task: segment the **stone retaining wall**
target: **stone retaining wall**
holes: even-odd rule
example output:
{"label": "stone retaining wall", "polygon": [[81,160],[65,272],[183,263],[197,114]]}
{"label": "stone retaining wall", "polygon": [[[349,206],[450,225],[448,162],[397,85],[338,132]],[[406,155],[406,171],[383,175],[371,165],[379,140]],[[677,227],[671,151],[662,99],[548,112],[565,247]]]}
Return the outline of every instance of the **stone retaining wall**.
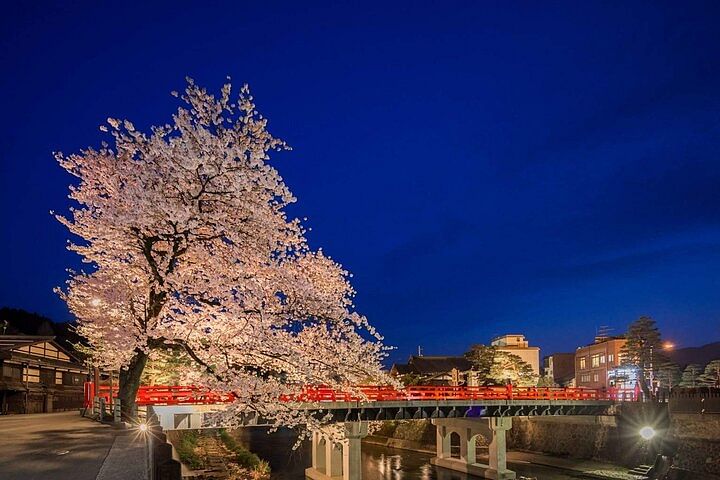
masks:
{"label": "stone retaining wall", "polygon": [[673,413],[671,419],[671,433],[677,442],[677,454],[675,458],[675,466],[690,471],[720,476],[720,414],[707,414],[703,415],[695,414]]}
{"label": "stone retaining wall", "polygon": [[573,417],[517,417],[513,419],[513,427],[508,433],[508,448],[512,449],[533,451],[559,456],[581,459],[599,459],[624,464],[634,464],[635,460],[632,455],[627,455],[625,442],[621,437],[617,422],[615,417],[571,416]]}

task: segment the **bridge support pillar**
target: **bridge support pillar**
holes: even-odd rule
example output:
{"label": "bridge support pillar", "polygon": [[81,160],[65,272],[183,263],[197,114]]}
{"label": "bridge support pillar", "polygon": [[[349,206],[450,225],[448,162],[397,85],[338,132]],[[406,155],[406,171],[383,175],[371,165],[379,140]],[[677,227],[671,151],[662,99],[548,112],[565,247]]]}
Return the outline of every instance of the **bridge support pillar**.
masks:
{"label": "bridge support pillar", "polygon": [[502,479],[509,478],[515,478],[515,473],[507,469],[506,452],[506,431],[512,428],[512,417],[491,417],[489,420],[489,425],[492,432],[492,439],[489,448],[489,465],[492,476],[486,476],[486,478]]}
{"label": "bridge support pillar", "polygon": [[[516,478],[515,472],[507,469],[506,454],[506,431],[512,427],[512,417],[492,417],[471,419],[465,418],[435,419],[431,420],[437,429],[436,438],[437,455],[430,460],[432,464],[449,469],[493,480],[511,480]],[[488,452],[488,464],[479,463],[476,452],[477,442],[481,437],[490,441]],[[453,445],[453,438],[459,440],[459,445]],[[453,451],[453,447],[459,447],[458,451]]]}
{"label": "bridge support pillar", "polygon": [[305,471],[306,480],[361,480],[361,439],[367,435],[368,431],[367,422],[348,422],[343,425],[343,432],[342,439],[332,439],[329,435],[314,431],[312,441],[312,466]]}

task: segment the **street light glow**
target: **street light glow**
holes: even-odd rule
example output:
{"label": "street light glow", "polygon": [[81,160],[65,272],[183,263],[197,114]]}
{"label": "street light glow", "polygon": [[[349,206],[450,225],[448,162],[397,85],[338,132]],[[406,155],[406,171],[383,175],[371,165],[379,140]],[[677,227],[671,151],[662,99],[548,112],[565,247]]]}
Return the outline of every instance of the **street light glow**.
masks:
{"label": "street light glow", "polygon": [[138,425],[138,429],[142,432],[146,432],[148,429],[148,427],[146,423],[141,423]]}
{"label": "street light glow", "polygon": [[664,350],[672,350],[675,346],[675,344],[671,342],[664,342],[663,345],[662,344]]}
{"label": "street light glow", "polygon": [[644,426],[646,427],[641,428],[639,432],[640,435],[643,439],[648,440],[652,439],[655,436],[656,432],[653,428],[649,426]]}

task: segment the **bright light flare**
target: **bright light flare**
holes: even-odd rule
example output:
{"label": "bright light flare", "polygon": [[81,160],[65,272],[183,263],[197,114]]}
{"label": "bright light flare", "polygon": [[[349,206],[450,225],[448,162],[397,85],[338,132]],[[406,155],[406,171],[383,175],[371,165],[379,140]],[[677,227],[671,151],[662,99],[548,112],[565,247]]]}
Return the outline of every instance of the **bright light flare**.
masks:
{"label": "bright light flare", "polygon": [[646,427],[641,428],[639,432],[640,436],[645,440],[650,440],[656,435],[656,431],[652,427],[648,426],[644,426]]}
{"label": "bright light flare", "polygon": [[671,350],[675,348],[675,344],[671,342],[664,342],[662,346],[664,350]]}
{"label": "bright light flare", "polygon": [[140,423],[138,426],[139,431],[144,433],[148,431],[148,425],[145,423]]}
{"label": "bright light flare", "polygon": [[93,307],[97,307],[101,304],[101,300],[98,298],[95,298],[91,299],[90,303]]}

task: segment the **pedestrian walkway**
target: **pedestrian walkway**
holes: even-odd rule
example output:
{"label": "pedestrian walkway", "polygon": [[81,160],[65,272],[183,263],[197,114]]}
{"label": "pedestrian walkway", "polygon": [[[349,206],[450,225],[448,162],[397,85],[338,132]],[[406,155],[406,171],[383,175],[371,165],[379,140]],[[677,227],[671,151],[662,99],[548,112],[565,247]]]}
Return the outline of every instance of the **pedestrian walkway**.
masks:
{"label": "pedestrian walkway", "polygon": [[126,431],[116,436],[112,446],[97,476],[97,480],[146,480],[148,477],[148,457],[146,447],[146,440],[144,435],[140,435],[134,431]]}

